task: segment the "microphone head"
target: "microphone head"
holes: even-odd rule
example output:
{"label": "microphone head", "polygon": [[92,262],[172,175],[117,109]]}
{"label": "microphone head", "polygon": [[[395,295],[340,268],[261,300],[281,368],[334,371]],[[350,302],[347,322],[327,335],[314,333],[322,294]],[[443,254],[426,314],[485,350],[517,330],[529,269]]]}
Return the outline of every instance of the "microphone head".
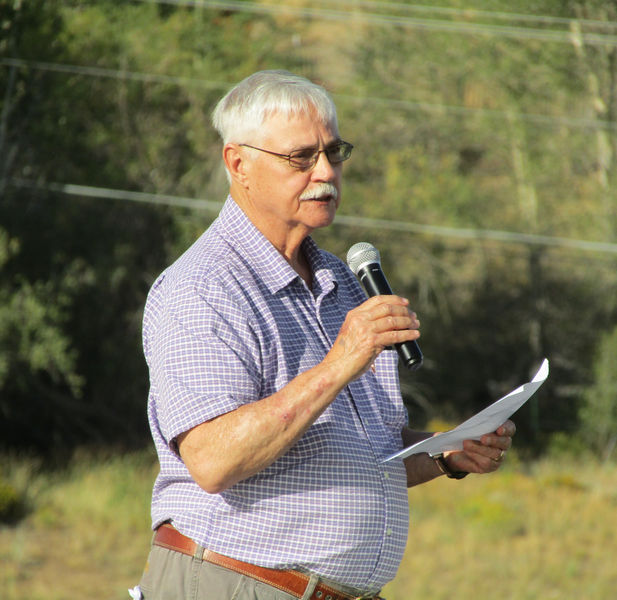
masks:
{"label": "microphone head", "polygon": [[371,244],[366,242],[360,242],[355,244],[348,250],[347,257],[347,261],[348,265],[354,274],[357,275],[360,269],[367,264],[381,264],[379,251]]}

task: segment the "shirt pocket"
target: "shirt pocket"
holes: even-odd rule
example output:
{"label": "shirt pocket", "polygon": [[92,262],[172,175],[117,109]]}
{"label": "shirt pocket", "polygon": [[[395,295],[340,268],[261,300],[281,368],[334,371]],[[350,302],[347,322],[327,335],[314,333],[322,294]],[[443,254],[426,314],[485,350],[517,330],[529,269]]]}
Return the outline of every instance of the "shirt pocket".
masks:
{"label": "shirt pocket", "polygon": [[[408,417],[406,409],[401,396],[398,380],[398,353],[394,350],[385,350],[380,354],[375,364],[375,372],[372,373],[371,384],[374,390],[374,395],[378,400],[377,405],[385,426],[395,435],[400,436],[401,429],[408,423]],[[386,382],[382,373],[395,378],[392,382]]]}

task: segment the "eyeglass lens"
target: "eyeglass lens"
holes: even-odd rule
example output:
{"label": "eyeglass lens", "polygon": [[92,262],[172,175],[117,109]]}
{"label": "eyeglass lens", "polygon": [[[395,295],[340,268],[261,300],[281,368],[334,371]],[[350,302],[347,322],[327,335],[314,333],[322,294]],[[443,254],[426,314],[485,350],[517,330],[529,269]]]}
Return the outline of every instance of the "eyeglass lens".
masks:
{"label": "eyeglass lens", "polygon": [[[317,162],[319,155],[322,151],[312,148],[308,148],[291,153],[289,157],[289,161],[292,165],[304,168],[313,166]],[[329,162],[334,164],[342,162],[346,160],[350,157],[353,146],[345,142],[339,142],[328,147],[323,150]]]}

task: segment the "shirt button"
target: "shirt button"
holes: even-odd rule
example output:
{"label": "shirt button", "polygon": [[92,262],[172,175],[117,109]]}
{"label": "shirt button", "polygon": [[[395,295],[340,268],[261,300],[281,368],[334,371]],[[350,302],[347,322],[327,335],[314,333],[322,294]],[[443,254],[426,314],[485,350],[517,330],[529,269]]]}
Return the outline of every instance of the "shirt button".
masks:
{"label": "shirt button", "polygon": [[393,533],[391,528],[388,528],[386,531],[386,535],[389,536],[393,535],[391,534]]}
{"label": "shirt button", "polygon": [[390,476],[389,472],[385,472],[384,475],[385,479],[389,479],[390,477]]}

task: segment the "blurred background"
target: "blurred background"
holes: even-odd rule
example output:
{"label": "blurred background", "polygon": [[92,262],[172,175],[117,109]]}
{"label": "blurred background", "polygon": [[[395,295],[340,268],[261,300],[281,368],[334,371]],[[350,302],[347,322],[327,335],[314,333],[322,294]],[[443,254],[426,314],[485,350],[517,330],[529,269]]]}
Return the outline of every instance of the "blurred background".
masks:
{"label": "blurred background", "polygon": [[[149,492],[156,470],[145,414],[148,378],[141,348],[141,314],[150,283],[213,221],[227,194],[219,141],[208,120],[216,101],[236,82],[259,69],[284,68],[318,81],[330,91],[338,107],[341,136],[356,148],[345,166],[343,200],[334,226],[314,234],[319,244],[344,259],[350,245],[367,240],[379,249],[394,292],[408,296],[422,321],[423,369],[400,375],[411,424],[417,428],[449,428],[528,379],[548,356],[552,374],[536,396],[516,414],[516,450],[504,472],[482,481],[438,482],[412,492],[413,552],[387,598],[482,598],[508,577],[504,598],[610,598],[617,583],[609,558],[617,548],[605,525],[617,507],[617,222],[617,2],[604,0],[496,0],[423,3],[351,0],[224,1],[172,0],[114,1],[0,0],[0,597],[5,598],[124,598],[127,586],[136,584],[147,553]],[[444,545],[452,555],[444,577]],[[435,565],[420,559],[441,554]],[[463,556],[466,568],[453,568]]]}

